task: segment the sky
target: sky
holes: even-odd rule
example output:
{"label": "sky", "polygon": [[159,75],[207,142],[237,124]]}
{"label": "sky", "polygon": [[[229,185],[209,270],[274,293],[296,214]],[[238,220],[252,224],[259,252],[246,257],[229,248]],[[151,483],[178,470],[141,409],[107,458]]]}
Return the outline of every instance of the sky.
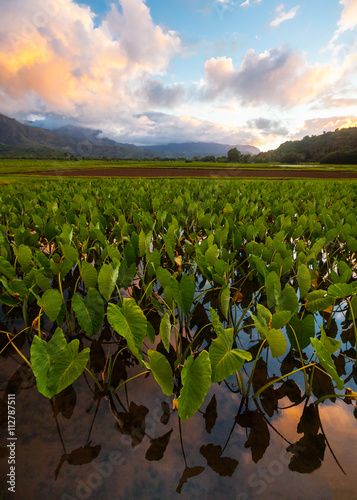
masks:
{"label": "sky", "polygon": [[102,130],[101,137],[109,137],[120,142],[141,145],[207,141],[233,145],[246,144],[253,145],[264,151],[278,147],[281,143],[357,124],[357,0],[142,0],[13,0],[0,2],[0,113],[34,125],[55,128],[69,124]]}

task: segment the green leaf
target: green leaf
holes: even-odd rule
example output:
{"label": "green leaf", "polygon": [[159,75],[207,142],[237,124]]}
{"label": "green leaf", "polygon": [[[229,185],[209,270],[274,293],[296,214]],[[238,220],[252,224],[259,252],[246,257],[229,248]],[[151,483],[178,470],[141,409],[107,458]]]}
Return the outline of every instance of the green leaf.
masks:
{"label": "green leaf", "polygon": [[84,283],[87,288],[93,288],[96,286],[97,282],[97,272],[94,266],[88,262],[87,261],[83,261],[80,266],[80,271],[81,277]]}
{"label": "green leaf", "polygon": [[18,302],[10,297],[2,294],[0,294],[0,303],[2,303],[8,306],[12,307],[16,307],[18,304]]}
{"label": "green leaf", "polygon": [[341,345],[341,341],[335,339],[327,336],[325,331],[323,327],[321,326],[320,325],[321,331],[321,341],[324,345],[326,349],[329,353],[331,355],[335,352],[340,349]]}
{"label": "green leaf", "polygon": [[32,254],[31,250],[28,246],[21,244],[18,250],[18,261],[22,269],[26,270],[29,266],[31,262],[32,258]]}
{"label": "green leaf", "polygon": [[48,373],[47,385],[48,389],[52,396],[60,392],[70,385],[82,374],[89,359],[90,353],[90,349],[86,348],[79,352],[78,353],[79,345],[79,339],[74,339],[61,350],[56,355],[53,360],[51,358],[50,367]]}
{"label": "green leaf", "polygon": [[311,276],[310,272],[308,268],[305,264],[300,264],[298,269],[297,278],[298,283],[300,292],[300,297],[305,297],[305,295],[309,292],[311,285]]}
{"label": "green leaf", "polygon": [[108,264],[103,264],[98,276],[98,282],[99,290],[102,295],[108,302],[114,290],[115,286],[118,276],[118,266],[114,269]]}
{"label": "green leaf", "polygon": [[211,318],[213,326],[214,329],[218,337],[222,332],[223,334],[223,327],[221,323],[218,315],[214,309],[211,306],[209,310],[210,312]]}
{"label": "green leaf", "polygon": [[272,317],[271,328],[275,329],[279,329],[286,325],[289,321],[292,315],[291,311],[287,311],[283,310],[278,312],[274,313]]}
{"label": "green leaf", "polygon": [[187,360],[187,362],[181,372],[183,388],[181,390],[180,396],[178,399],[178,412],[181,422],[191,417],[196,413],[203,403],[211,383],[211,365],[209,355],[207,351],[203,350],[194,361],[191,355]]}
{"label": "green leaf", "polygon": [[159,266],[156,271],[157,278],[162,287],[165,288],[165,287],[170,285],[171,280],[171,276],[170,272],[166,269],[165,269],[160,266]]}
{"label": "green leaf", "polygon": [[134,301],[136,300],[124,298],[122,307],[111,303],[108,304],[107,316],[109,323],[117,333],[125,338],[130,350],[140,362],[143,358],[141,348],[148,331],[148,322],[142,310]]}
{"label": "green leaf", "polygon": [[298,350],[298,345],[294,333],[295,332],[299,345],[301,351],[310,345],[310,337],[315,337],[315,325],[314,316],[310,314],[304,317],[301,321],[296,313],[290,320],[288,324],[286,330],[291,345],[293,349]]}
{"label": "green leaf", "polygon": [[75,294],[73,295],[71,304],[80,326],[90,338],[91,337],[97,334],[104,319],[104,306],[102,297],[95,288],[90,288],[85,299],[82,299],[79,295]]}
{"label": "green leaf", "polygon": [[277,311],[290,311],[293,315],[297,311],[299,307],[299,303],[297,295],[294,289],[287,283],[284,288],[280,294],[277,298],[277,302],[276,307]]}
{"label": "green leaf", "polygon": [[170,320],[170,314],[167,310],[161,319],[160,326],[160,335],[164,346],[167,352],[169,352],[170,348],[171,325]]}
{"label": "green leaf", "polygon": [[336,284],[330,285],[327,291],[328,295],[336,299],[344,298],[348,297],[352,295],[354,291],[352,284],[340,283]]}
{"label": "green leaf", "polygon": [[321,341],[315,338],[311,338],[311,343],[317,354],[319,359],[319,362],[336,383],[337,389],[342,390],[344,386],[344,381],[338,376],[336,368],[331,357],[331,355],[327,349]]}
{"label": "green leaf", "polygon": [[168,396],[172,395],[173,391],[173,375],[170,364],[164,355],[156,351],[149,350],[148,351],[149,362],[149,366],[153,374],[155,379],[160,386],[164,394]]}
{"label": "green leaf", "polygon": [[212,382],[219,382],[227,378],[241,369],[245,361],[249,361],[252,359],[252,355],[248,352],[238,349],[232,349],[234,329],[228,329],[220,333],[217,339],[212,340],[209,350],[209,354],[211,362],[212,372]]}
{"label": "green leaf", "polygon": [[178,306],[184,314],[189,314],[194,299],[195,287],[194,282],[189,275],[183,274],[180,283],[175,278],[171,278],[170,286],[173,297]]}
{"label": "green leaf", "polygon": [[78,353],[79,339],[72,340],[68,345],[61,329],[57,328],[53,336],[48,343],[36,335],[33,340],[30,352],[33,371],[36,378],[36,383],[40,393],[49,398],[60,392],[77,379],[83,371],[88,361],[90,353],[89,347]]}
{"label": "green leaf", "polygon": [[229,308],[230,298],[230,289],[228,285],[226,285],[222,287],[222,288],[219,295],[219,302],[221,310],[226,319],[228,319]]}
{"label": "green leaf", "polygon": [[68,244],[63,244],[62,247],[62,252],[66,260],[73,262],[76,262],[78,259],[78,251],[72,246]]}
{"label": "green leaf", "polygon": [[47,374],[50,366],[50,362],[51,358],[47,348],[47,343],[39,337],[40,336],[35,335],[32,342],[30,352],[31,358],[30,358],[32,366],[33,372],[36,378],[36,384],[39,392],[50,399],[52,396],[50,392],[47,387]]}
{"label": "green leaf", "polygon": [[306,298],[307,301],[305,306],[308,311],[312,312],[323,311],[334,303],[334,297],[328,296],[326,291],[322,290],[316,290],[306,295]]}
{"label": "green leaf", "polygon": [[275,294],[276,291],[280,292],[281,288],[280,279],[278,275],[273,271],[266,276],[265,281],[266,291],[267,295],[268,307],[271,308],[275,307],[276,303],[276,299]]}
{"label": "green leaf", "polygon": [[2,274],[11,280],[16,278],[16,273],[14,269],[11,265],[4,257],[0,256],[0,274]]}
{"label": "green leaf", "polygon": [[286,353],[287,346],[287,342],[285,337],[281,330],[275,329],[269,329],[267,333],[267,339],[271,352],[273,358],[281,356]]}
{"label": "green leaf", "polygon": [[52,322],[56,321],[62,306],[63,300],[61,295],[59,291],[55,289],[50,289],[45,291],[41,298],[37,301],[39,306],[41,307]]}

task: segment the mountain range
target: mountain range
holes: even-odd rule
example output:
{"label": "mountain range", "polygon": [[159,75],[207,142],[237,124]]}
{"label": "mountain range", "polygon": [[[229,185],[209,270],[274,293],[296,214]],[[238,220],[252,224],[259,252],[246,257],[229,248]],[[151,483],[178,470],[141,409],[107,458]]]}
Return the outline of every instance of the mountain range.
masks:
{"label": "mountain range", "polygon": [[228,145],[215,143],[199,142],[171,144],[140,147],[130,144],[117,142],[108,138],[98,138],[102,130],[69,125],[53,130],[23,124],[0,113],[0,157],[17,157],[58,158],[71,156],[76,157],[102,157],[124,159],[151,159],[156,157],[167,158],[182,158],[191,159],[198,156],[204,157],[209,155],[220,156],[225,156],[230,149],[235,147],[243,154],[249,153],[254,155],[259,153],[259,149],[248,145]]}

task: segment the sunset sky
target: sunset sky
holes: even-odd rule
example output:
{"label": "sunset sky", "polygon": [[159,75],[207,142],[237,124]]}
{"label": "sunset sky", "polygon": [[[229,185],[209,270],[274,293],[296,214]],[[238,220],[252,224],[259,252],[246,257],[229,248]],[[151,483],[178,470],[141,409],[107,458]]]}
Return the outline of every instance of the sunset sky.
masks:
{"label": "sunset sky", "polygon": [[0,112],[23,122],[55,128],[69,123],[103,130],[103,135],[116,140],[140,145],[172,142],[209,141],[231,144],[252,144],[264,151],[276,147],[282,142],[357,124],[357,0],[166,0],[82,0],[13,0],[0,2]]}

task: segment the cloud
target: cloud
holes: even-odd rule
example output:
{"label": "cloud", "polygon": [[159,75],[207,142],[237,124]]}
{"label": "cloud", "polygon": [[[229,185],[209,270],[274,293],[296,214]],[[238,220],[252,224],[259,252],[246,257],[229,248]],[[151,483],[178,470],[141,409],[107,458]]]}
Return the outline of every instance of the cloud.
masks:
{"label": "cloud", "polygon": [[298,128],[295,134],[291,139],[300,139],[304,136],[309,135],[318,135],[322,133],[322,131],[333,131],[339,128],[345,128],[350,127],[357,126],[357,115],[352,115],[348,116],[336,116],[321,118],[317,118],[313,119],[305,120],[302,127]]}
{"label": "cloud", "polygon": [[[251,5],[251,0],[245,0],[244,2],[239,5],[242,7],[246,7]],[[259,3],[263,0],[255,0],[254,3]]]}
{"label": "cloud", "polygon": [[286,49],[272,49],[257,55],[252,48],[246,52],[239,67],[234,67],[232,59],[225,57],[212,58],[205,63],[204,72],[205,76],[201,82],[199,89],[200,98],[204,100],[229,99],[235,98],[240,104],[256,106],[262,104],[285,106],[291,107],[310,102],[326,90],[342,76],[344,68],[335,68],[329,65],[324,66],[317,64],[313,66],[308,65],[304,56],[300,54]]}
{"label": "cloud", "polygon": [[256,118],[258,119],[248,120],[247,124],[249,128],[261,130],[260,131],[265,134],[271,134],[275,135],[284,136],[290,134],[287,128],[284,124],[277,120],[273,120],[264,118]]}
{"label": "cloud", "polygon": [[343,9],[339,20],[337,24],[338,28],[335,33],[330,43],[331,46],[339,37],[345,31],[354,29],[357,25],[357,0],[340,0],[339,4],[340,3],[343,7]]}
{"label": "cloud", "polygon": [[[21,110],[37,113],[60,112],[85,119],[97,115],[109,116],[115,114],[124,115],[131,112],[137,112],[142,102],[138,102],[138,89],[145,83],[165,73],[171,60],[182,49],[179,35],[172,31],[165,31],[153,22],[149,9],[143,0],[122,0],[111,4],[111,9],[98,26],[94,25],[94,15],[88,7],[76,4],[73,0],[17,0],[15,9],[11,3],[3,7],[0,22],[0,111],[14,113]],[[176,93],[171,89],[161,89],[161,102],[170,102],[168,95]],[[147,99],[153,98],[155,92],[151,89]],[[146,104],[145,92],[140,95]]]}
{"label": "cloud", "polygon": [[285,5],[281,4],[280,5],[276,7],[276,13],[277,17],[270,23],[270,26],[275,27],[279,26],[282,22],[293,19],[296,15],[298,11],[300,6],[296,6],[292,8],[287,12],[284,12],[284,6]]}

